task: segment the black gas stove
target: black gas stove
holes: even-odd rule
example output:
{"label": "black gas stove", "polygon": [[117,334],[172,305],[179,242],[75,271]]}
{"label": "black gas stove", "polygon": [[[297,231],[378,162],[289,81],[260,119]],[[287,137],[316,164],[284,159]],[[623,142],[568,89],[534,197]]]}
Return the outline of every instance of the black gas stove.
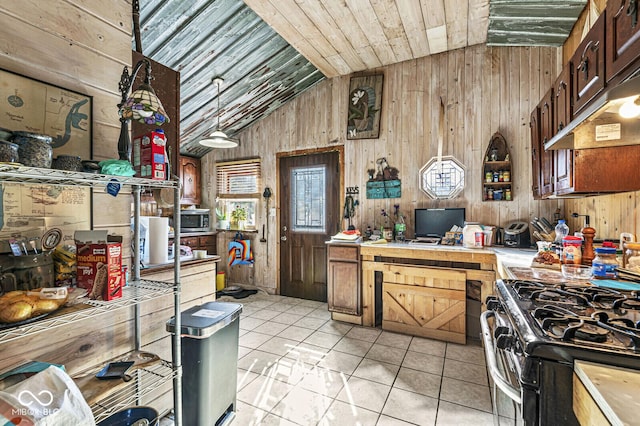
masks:
{"label": "black gas stove", "polygon": [[519,280],[498,280],[496,284],[497,297],[490,297],[487,301],[487,310],[482,316],[483,336],[490,373],[499,387],[516,402],[525,424],[577,424],[572,408],[572,386],[573,361],[577,359],[640,370],[640,293],[632,291],[623,291],[587,285],[556,284]]}

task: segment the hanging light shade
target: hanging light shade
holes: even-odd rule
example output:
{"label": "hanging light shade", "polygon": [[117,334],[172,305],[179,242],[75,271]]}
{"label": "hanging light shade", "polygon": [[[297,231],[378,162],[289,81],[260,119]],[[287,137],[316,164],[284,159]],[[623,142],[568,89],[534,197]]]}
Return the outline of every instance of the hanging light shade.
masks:
{"label": "hanging light shade", "polygon": [[143,84],[130,95],[120,110],[120,113],[123,118],[137,121],[144,124],[160,126],[170,121],[160,101],[156,95],[154,90],[149,84]]}
{"label": "hanging light shade", "polygon": [[218,77],[214,77],[213,82],[217,87],[217,121],[216,130],[207,137],[199,141],[200,144],[207,147],[216,148],[234,148],[239,145],[239,141],[236,139],[228,137],[225,133],[220,130],[220,85],[224,80]]}

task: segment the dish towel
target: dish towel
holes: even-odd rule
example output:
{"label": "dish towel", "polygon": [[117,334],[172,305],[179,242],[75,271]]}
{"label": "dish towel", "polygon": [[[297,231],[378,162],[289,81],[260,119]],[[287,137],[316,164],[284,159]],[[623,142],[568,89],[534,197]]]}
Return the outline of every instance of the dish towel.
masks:
{"label": "dish towel", "polygon": [[250,243],[250,240],[235,240],[229,242],[228,247],[228,266],[239,265],[245,265],[254,263],[254,258]]}

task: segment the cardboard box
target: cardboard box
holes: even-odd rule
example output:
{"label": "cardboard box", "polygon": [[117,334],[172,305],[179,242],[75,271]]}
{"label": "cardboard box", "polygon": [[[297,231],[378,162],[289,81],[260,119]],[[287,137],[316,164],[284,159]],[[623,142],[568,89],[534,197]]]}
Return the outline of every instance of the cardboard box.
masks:
{"label": "cardboard box", "polygon": [[134,138],[133,143],[133,165],[136,172],[137,176],[157,180],[165,180],[167,176],[166,139],[164,132],[160,129],[156,130]]}
{"label": "cardboard box", "polygon": [[76,245],[77,267],[77,286],[88,290],[88,295],[91,299],[95,299],[108,301],[122,297],[122,288],[125,284],[122,273],[122,237],[108,236],[106,231],[76,231],[74,235]]}

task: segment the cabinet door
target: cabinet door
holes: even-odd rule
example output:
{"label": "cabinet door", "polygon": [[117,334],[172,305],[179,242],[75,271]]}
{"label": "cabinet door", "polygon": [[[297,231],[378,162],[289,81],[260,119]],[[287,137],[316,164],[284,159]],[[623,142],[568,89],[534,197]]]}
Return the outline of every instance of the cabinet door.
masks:
{"label": "cabinet door", "polygon": [[554,167],[553,163],[554,157],[552,152],[544,150],[544,144],[555,134],[554,130],[553,113],[553,89],[550,89],[543,99],[540,105],[540,134],[541,138],[540,153],[540,194],[542,198],[547,197],[553,194],[554,171]]}
{"label": "cabinet door", "polygon": [[192,250],[199,249],[199,244],[198,237],[183,237],[181,238],[180,239],[180,244],[186,246],[190,247]]}
{"label": "cabinet door", "polygon": [[609,0],[605,9],[606,21],[606,78],[607,82],[617,76],[621,79],[625,77],[637,67],[629,66],[640,57],[640,23],[637,18],[640,18],[639,3],[635,0]]}
{"label": "cabinet door", "polygon": [[559,150],[553,151],[555,157],[554,161],[555,165],[555,175],[554,190],[556,194],[560,194],[570,192],[573,187],[573,173],[574,151],[569,149],[563,149]]}
{"label": "cabinet door", "polygon": [[592,100],[604,87],[605,81],[604,68],[605,64],[604,53],[604,32],[605,16],[601,15],[578,47],[571,60],[574,72],[573,81],[573,102],[574,114],[576,114]]}
{"label": "cabinet door", "polygon": [[571,63],[567,63],[554,84],[554,119],[555,133],[560,131],[572,120],[572,113],[571,84],[572,70]]}
{"label": "cabinet door", "polygon": [[200,159],[184,156],[180,158],[181,168],[180,176],[182,181],[182,191],[181,204],[200,204],[201,200],[200,193]]}
{"label": "cabinet door", "polygon": [[382,298],[383,312],[382,329],[464,344],[466,340],[466,272],[460,271],[407,265],[389,264],[383,275],[383,294]]}
{"label": "cabinet door", "polygon": [[532,183],[532,190],[534,199],[539,199],[541,196],[540,185],[541,152],[540,123],[540,108],[536,106],[536,107],[531,114],[530,119],[531,145]]}
{"label": "cabinet door", "polygon": [[352,247],[336,246],[328,245],[327,282],[327,292],[328,310],[332,312],[336,312],[353,315],[361,315],[361,291],[359,254],[357,246]]}

